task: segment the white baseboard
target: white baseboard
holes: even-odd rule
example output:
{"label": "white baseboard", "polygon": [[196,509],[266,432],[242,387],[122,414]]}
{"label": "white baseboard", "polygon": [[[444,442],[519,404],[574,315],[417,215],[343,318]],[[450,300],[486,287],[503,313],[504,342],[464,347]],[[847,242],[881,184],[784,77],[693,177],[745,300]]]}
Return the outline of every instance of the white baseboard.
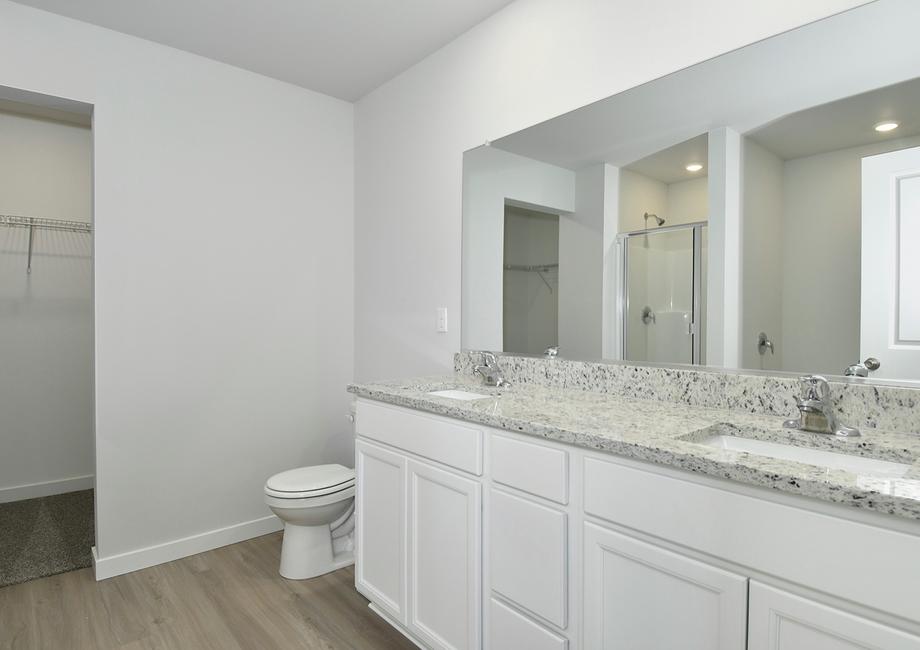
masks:
{"label": "white baseboard", "polygon": [[0,503],[5,503],[60,494],[94,488],[94,475],[85,475],[64,479],[0,488]]}
{"label": "white baseboard", "polygon": [[96,580],[102,580],[175,560],[281,530],[284,524],[277,516],[270,515],[262,518],[135,550],[103,558],[98,557],[96,547],[92,547],[93,564]]}

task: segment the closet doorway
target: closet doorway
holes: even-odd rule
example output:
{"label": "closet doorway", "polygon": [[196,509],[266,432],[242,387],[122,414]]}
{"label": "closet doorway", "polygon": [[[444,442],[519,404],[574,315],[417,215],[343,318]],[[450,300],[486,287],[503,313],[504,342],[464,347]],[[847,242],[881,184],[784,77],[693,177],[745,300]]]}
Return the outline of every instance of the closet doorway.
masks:
{"label": "closet doorway", "polygon": [[504,220],[503,265],[503,351],[536,355],[543,354],[545,349],[558,346],[558,322],[559,226],[560,215],[513,206],[506,204]]}
{"label": "closet doorway", "polygon": [[92,173],[91,106],[0,87],[0,361],[0,587],[91,565],[91,548],[95,543],[94,516],[93,344]]}

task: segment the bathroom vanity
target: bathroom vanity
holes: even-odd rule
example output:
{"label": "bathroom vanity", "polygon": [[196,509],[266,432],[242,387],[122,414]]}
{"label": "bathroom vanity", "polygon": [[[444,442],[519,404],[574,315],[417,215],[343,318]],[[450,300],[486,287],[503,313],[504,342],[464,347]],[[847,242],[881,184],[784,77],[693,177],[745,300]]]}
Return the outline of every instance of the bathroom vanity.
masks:
{"label": "bathroom vanity", "polygon": [[[356,585],[378,613],[426,648],[565,648],[834,649],[856,648],[920,649],[920,437],[866,427],[861,437],[849,439],[785,430],[778,415],[651,399],[636,399],[603,392],[517,382],[505,389],[486,388],[465,372],[450,377],[349,387],[357,397],[357,538]],[[743,441],[766,445],[748,453]],[[452,389],[452,397],[431,394]]]}

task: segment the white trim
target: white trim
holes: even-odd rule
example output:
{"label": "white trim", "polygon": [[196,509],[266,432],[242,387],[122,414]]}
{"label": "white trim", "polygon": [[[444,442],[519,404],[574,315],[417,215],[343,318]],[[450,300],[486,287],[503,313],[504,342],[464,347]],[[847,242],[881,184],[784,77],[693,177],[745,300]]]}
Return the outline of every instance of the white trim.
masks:
{"label": "white trim", "polygon": [[739,366],[740,346],[740,315],[741,293],[740,279],[742,261],[740,204],[741,198],[741,135],[731,128],[722,127],[709,131],[709,238],[708,243],[709,255],[706,326],[707,330],[706,357],[707,365],[733,369]]}
{"label": "white trim", "polygon": [[87,475],[30,484],[0,488],[0,503],[5,503],[90,489],[94,488],[95,475]]}
{"label": "white trim", "polygon": [[93,564],[96,580],[98,581],[179,559],[281,530],[284,524],[277,516],[271,515],[258,519],[249,521],[175,540],[103,558],[98,557],[97,548],[92,547]]}

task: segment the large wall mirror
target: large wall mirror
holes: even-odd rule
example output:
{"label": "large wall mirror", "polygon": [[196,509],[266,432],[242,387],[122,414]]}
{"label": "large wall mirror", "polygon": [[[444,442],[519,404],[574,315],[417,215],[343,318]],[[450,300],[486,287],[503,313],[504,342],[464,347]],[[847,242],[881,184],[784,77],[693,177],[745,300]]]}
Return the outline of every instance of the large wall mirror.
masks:
{"label": "large wall mirror", "polygon": [[734,51],[481,146],[464,154],[462,347],[539,355],[552,348],[565,358],[845,375],[884,381],[920,381],[920,42],[912,31],[920,22],[920,3],[908,0],[879,1]]}

